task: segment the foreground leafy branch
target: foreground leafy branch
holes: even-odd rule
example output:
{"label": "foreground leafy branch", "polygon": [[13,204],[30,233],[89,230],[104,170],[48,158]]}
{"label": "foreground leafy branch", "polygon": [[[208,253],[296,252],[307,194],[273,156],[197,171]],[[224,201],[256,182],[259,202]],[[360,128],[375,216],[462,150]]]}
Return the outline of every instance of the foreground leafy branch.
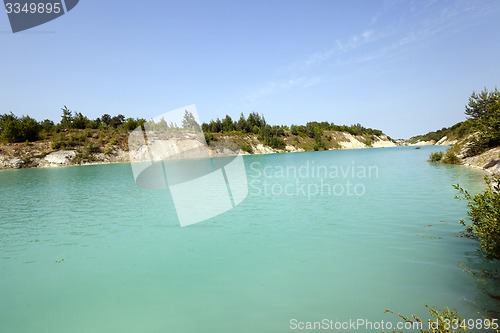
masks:
{"label": "foreground leafy branch", "polygon": [[458,199],[464,199],[468,201],[468,215],[472,223],[468,226],[462,218],[459,222],[466,227],[466,232],[471,236],[480,240],[481,244],[481,248],[490,259],[500,259],[500,176],[491,177],[485,176],[485,180],[487,187],[483,193],[472,195],[458,184],[452,186],[459,191],[459,195],[454,197]]}
{"label": "foreground leafy branch", "polygon": [[[425,305],[429,312],[432,319],[425,324],[423,322],[421,318],[413,314],[410,318],[399,313],[395,313],[390,310],[386,310],[383,312],[393,314],[401,318],[406,323],[410,324],[411,327],[420,327],[419,331],[422,333],[459,333],[466,332],[468,328],[463,319],[458,314],[456,310],[447,308],[441,309]],[[391,333],[402,333],[405,331],[391,331]]]}

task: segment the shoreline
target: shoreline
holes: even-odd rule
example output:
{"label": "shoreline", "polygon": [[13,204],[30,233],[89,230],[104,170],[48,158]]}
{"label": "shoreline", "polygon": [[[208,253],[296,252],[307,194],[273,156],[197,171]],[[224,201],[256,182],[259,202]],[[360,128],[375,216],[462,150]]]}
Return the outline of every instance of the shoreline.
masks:
{"label": "shoreline", "polygon": [[[11,170],[41,168],[51,168],[100,165],[125,163],[130,164],[129,152],[122,149],[117,149],[107,154],[102,153],[98,153],[88,156],[93,160],[77,159],[78,153],[76,149],[70,150],[59,150],[51,152],[42,157],[24,157],[24,161],[18,157],[10,157],[2,153],[2,149],[0,149],[0,171]],[[465,158],[458,165],[484,172],[489,175],[495,175],[500,174],[500,146],[489,150],[477,156]],[[288,150],[273,149],[273,148],[260,144],[254,147],[254,153],[249,153],[240,149],[234,150],[224,147],[220,148],[220,141],[218,147],[209,145],[209,157],[213,158],[229,156],[278,154],[313,152],[291,146],[287,146]],[[401,144],[401,142],[395,143],[391,141],[392,144],[383,145],[383,143],[372,147],[354,147],[334,149],[326,149],[320,151],[333,151],[386,148],[403,147],[411,147],[415,149],[424,146],[443,146],[442,144],[410,145]],[[7,144],[3,144],[0,148],[4,148]],[[26,144],[10,144],[13,146]],[[26,159],[30,162],[25,164]]]}
{"label": "shoreline", "polygon": [[[56,150],[49,140],[27,143],[0,144],[0,170],[51,167],[124,163],[131,163],[127,141],[123,140],[119,145],[111,146],[107,143],[97,147],[93,146],[91,151],[86,145]],[[243,138],[226,136],[221,140],[211,141],[208,145],[208,155],[212,157],[235,156],[240,155],[286,153],[316,151],[290,142],[282,149],[277,149],[263,144],[253,136],[248,136]],[[356,137],[351,136],[335,148],[328,148],[323,150],[341,150],[394,147],[399,145],[385,136],[377,137],[369,146],[361,142]]]}
{"label": "shoreline", "polygon": [[[69,167],[88,166],[102,165],[119,164],[130,164],[134,162],[127,160],[118,160],[116,161],[99,161],[79,163],[73,163],[71,162],[58,164],[54,163],[48,163],[41,165],[32,166],[14,167],[0,167],[0,172],[10,170],[35,169],[53,169]],[[209,156],[209,158],[220,158],[234,156],[266,155],[281,154],[308,153],[315,152],[313,151],[276,151],[272,152],[264,152],[252,153],[252,154],[244,152],[240,154],[217,154]],[[390,147],[377,147],[355,148],[337,149],[321,150],[324,151],[347,151],[352,150],[371,149],[394,148],[404,146],[392,146]]]}

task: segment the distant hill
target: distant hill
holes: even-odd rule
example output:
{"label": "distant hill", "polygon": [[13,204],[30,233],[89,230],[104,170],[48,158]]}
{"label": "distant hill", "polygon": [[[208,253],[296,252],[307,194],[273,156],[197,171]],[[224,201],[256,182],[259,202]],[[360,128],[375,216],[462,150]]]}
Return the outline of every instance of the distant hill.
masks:
{"label": "distant hill", "polygon": [[434,141],[435,144],[445,137],[447,138],[447,141],[456,141],[464,139],[469,136],[475,132],[472,121],[470,120],[465,120],[454,125],[450,127],[445,127],[436,131],[432,131],[422,135],[418,135],[411,138],[406,141],[410,144],[414,144],[418,142],[425,141],[423,142]]}

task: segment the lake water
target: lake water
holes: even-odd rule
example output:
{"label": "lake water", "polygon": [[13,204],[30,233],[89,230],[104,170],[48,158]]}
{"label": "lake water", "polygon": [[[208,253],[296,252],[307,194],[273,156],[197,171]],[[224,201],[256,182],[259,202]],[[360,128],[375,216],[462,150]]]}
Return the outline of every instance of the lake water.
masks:
{"label": "lake water", "polygon": [[[415,313],[426,318],[425,304],[456,307],[464,318],[498,315],[499,303],[487,295],[500,291],[500,285],[480,272],[495,266],[478,255],[478,242],[456,236],[463,228],[457,221],[466,215],[466,203],[453,198],[455,194],[452,184],[458,183],[474,192],[482,188],[482,174],[468,168],[428,164],[429,152],[445,149],[440,147],[392,148],[248,156],[244,158],[249,185],[248,197],[235,208],[203,222],[181,228],[169,190],[148,190],[136,186],[130,164],[122,164],[42,169],[0,171],[0,332],[94,333],[131,332],[295,332],[294,323],[330,319],[338,323],[359,319],[397,323],[399,318],[383,312],[386,308],[407,315]],[[380,332],[384,329],[360,329],[356,332]]]}

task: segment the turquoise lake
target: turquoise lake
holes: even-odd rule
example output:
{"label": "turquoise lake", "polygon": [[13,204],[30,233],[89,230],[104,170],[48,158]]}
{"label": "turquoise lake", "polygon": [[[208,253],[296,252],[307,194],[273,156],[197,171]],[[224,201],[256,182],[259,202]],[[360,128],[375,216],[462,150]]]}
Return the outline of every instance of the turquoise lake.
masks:
{"label": "turquoise lake", "polygon": [[[500,284],[481,273],[485,269],[499,269],[478,254],[478,242],[457,236],[463,228],[458,221],[466,216],[466,202],[454,200],[456,183],[476,193],[483,188],[482,173],[464,167],[429,164],[426,160],[431,152],[446,149],[441,147],[398,147],[392,148],[244,156],[248,183],[248,195],[243,202],[227,212],[181,229],[170,191],[141,189],[135,183],[130,164],[123,164],[37,169],[8,170],[0,172],[0,332],[10,333],[217,332],[302,332],[290,323],[330,320],[341,322],[360,319],[398,323],[398,317],[383,312],[386,308],[406,315],[416,314],[427,318],[426,305],[455,307],[465,319],[498,316],[500,304],[489,296],[500,291]],[[361,329],[356,332],[380,332],[384,329]]]}

